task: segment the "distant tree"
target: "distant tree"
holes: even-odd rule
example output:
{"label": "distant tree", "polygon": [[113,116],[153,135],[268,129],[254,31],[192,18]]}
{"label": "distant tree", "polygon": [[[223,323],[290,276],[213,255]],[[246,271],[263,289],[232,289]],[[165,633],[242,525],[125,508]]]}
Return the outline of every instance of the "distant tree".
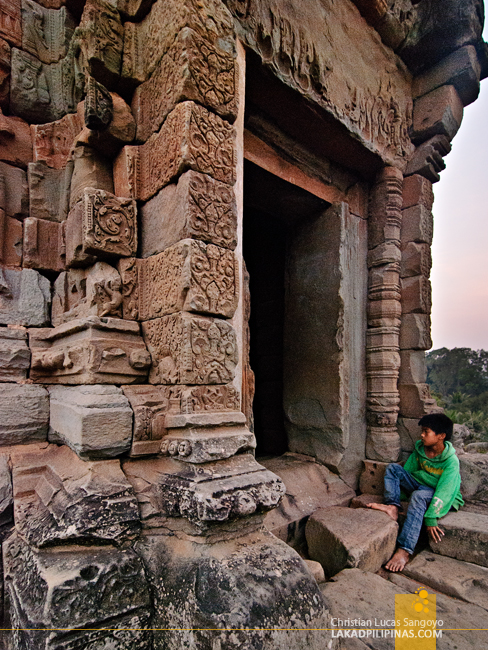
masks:
{"label": "distant tree", "polygon": [[445,398],[451,397],[453,402],[462,403],[466,398],[480,395],[488,390],[488,352],[484,350],[473,350],[469,348],[455,348],[451,350],[444,348],[429,352],[426,356],[427,372],[427,382],[434,392],[438,393]]}

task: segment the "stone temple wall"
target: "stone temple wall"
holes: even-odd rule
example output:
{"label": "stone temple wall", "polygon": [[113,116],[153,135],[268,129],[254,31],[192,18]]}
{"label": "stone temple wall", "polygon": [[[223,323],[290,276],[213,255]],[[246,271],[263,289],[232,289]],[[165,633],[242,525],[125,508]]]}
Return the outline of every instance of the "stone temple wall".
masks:
{"label": "stone temple wall", "polygon": [[[366,367],[349,369],[367,378],[365,459],[387,462],[412,448],[416,417],[433,408],[425,381],[423,351],[429,348],[431,208],[432,188],[462,118],[462,107],[475,99],[487,66],[477,2],[439,1],[340,2],[263,0],[0,0],[0,540],[2,547],[0,598],[1,648],[58,650],[322,647],[327,615],[317,585],[298,554],[264,528],[264,515],[278,506],[286,490],[281,479],[254,459],[255,438],[240,400],[246,368],[246,309],[241,241],[246,53],[253,51],[277,79],[323,118],[337,137],[325,156],[357,176],[370,207],[359,218],[367,222],[368,270]],[[331,181],[332,204],[343,201]],[[455,26],[444,40],[444,21]],[[339,426],[348,428],[346,408]],[[356,432],[347,430],[345,448]]]}

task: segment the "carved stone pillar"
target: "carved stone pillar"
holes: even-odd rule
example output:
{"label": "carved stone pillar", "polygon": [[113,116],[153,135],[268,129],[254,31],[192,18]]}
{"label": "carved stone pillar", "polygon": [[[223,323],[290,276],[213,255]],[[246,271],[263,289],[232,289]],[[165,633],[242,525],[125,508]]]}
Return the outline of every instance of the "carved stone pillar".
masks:
{"label": "carved stone pillar", "polygon": [[368,265],[369,271],[367,353],[367,379],[368,383],[367,404],[368,433],[366,447],[366,457],[385,462],[397,461],[400,449],[400,441],[396,426],[400,400],[397,384],[400,365],[399,338],[401,312],[400,269],[401,253],[400,249],[402,194],[403,175],[394,167],[385,167],[379,174],[371,193],[368,232]]}

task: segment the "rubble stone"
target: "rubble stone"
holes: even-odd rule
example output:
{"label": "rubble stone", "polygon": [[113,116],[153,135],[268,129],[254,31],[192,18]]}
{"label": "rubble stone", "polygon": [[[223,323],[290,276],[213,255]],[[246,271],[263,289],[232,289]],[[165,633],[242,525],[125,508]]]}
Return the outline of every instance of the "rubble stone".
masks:
{"label": "rubble stone", "polygon": [[27,334],[25,330],[2,327],[0,329],[0,382],[20,382],[26,379],[28,370],[30,365],[30,351],[27,345]]}
{"label": "rubble stone", "polygon": [[20,325],[34,327],[42,327],[49,323],[51,297],[50,281],[32,269],[0,269],[0,325]]}
{"label": "rubble stone", "polygon": [[74,144],[75,140],[81,129],[81,123],[77,114],[69,114],[58,120],[50,123],[34,125],[31,126],[33,145],[34,162],[44,162],[49,168],[61,169],[65,167]]}
{"label": "rubble stone", "polygon": [[49,420],[49,400],[47,391],[42,387],[28,384],[18,385],[10,383],[1,384],[0,399],[0,446],[24,444],[46,440]]}
{"label": "rubble stone", "polygon": [[114,543],[118,545],[138,532],[140,527],[137,501],[130,485],[121,469],[119,460],[83,461],[67,446],[50,445],[44,450],[22,452],[18,450],[12,455],[14,508],[16,528],[31,545],[38,547],[75,542],[82,540]]}
{"label": "rubble stone", "polygon": [[38,219],[29,217],[24,222],[23,261],[24,266],[28,268],[34,268],[42,270],[61,271],[65,269],[65,253],[64,230],[62,224],[42,219]]}
{"label": "rubble stone", "polygon": [[320,562],[327,576],[335,575],[345,568],[358,568],[375,573],[392,555],[395,549],[398,530],[398,524],[391,519],[386,513],[371,509],[355,509],[340,507],[318,509],[309,519],[306,525],[306,536],[310,558]]}
{"label": "rubble stone", "polygon": [[43,162],[37,162],[28,164],[29,209],[30,217],[40,219],[57,222],[61,222],[65,220],[68,214],[67,194],[71,180],[71,166],[64,169],[58,169],[50,168]]}
{"label": "rubble stone", "polygon": [[449,513],[439,521],[444,534],[439,543],[431,543],[431,550],[436,553],[488,568],[488,515],[460,510],[461,511]]}
{"label": "rubble stone", "polygon": [[417,99],[414,104],[413,123],[411,137],[414,142],[424,142],[436,135],[446,136],[451,141],[459,129],[463,116],[463,104],[454,86],[449,85],[440,87]]}
{"label": "rubble stone", "polygon": [[146,378],[151,361],[139,331],[139,324],[119,319],[92,316],[63,324],[53,329],[29,330],[29,339],[32,352],[32,361],[30,377],[34,381],[52,384],[115,384],[141,382]]}
{"label": "rubble stone", "polygon": [[49,441],[61,444],[66,444],[84,459],[104,459],[119,456],[130,448],[132,437],[132,410],[127,399],[123,394],[121,389],[114,386],[95,385],[75,387],[56,386],[49,389],[50,403]]}
{"label": "rubble stone", "polygon": [[233,127],[216,115],[199,105],[187,101],[178,104],[168,116],[158,133],[152,135],[146,143],[138,147],[127,145],[115,160],[114,167],[115,193],[119,196],[126,196],[146,201],[162,188],[188,169],[207,174],[219,181],[232,185],[235,181],[236,154],[234,144],[235,133]]}
{"label": "rubble stone", "polygon": [[0,176],[3,177],[5,190],[4,193],[3,206],[6,216],[21,220],[29,215],[29,203],[27,177],[25,171],[17,167],[4,163],[0,162]]}
{"label": "rubble stone", "polygon": [[215,180],[209,176],[192,171],[188,171],[179,178],[177,184],[170,184],[161,190],[140,208],[140,214],[142,231],[141,240],[141,253],[143,258],[159,253],[182,239],[192,238],[234,250],[237,242],[237,222],[235,198],[232,189],[226,184]]}

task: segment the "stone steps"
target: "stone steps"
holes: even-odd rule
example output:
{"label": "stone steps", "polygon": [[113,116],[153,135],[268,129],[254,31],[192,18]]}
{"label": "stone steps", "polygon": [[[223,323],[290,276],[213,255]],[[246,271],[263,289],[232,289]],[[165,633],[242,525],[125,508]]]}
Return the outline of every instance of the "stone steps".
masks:
{"label": "stone steps", "polygon": [[483,513],[462,509],[457,512],[451,512],[441,520],[441,527],[444,531],[444,536],[439,543],[430,545],[434,553],[476,564],[488,568],[488,509]]}

